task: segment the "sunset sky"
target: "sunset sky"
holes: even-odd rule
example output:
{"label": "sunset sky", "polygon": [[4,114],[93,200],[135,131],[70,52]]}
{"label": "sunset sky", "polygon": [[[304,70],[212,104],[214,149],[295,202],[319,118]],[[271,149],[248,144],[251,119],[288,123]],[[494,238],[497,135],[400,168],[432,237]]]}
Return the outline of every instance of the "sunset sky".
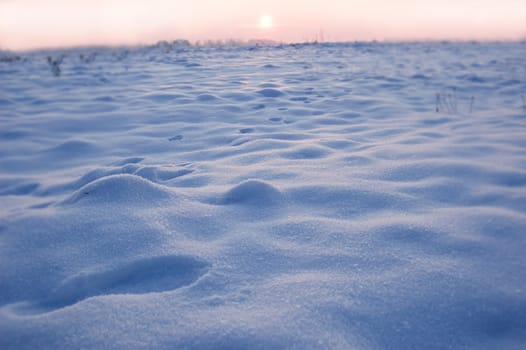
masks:
{"label": "sunset sky", "polygon": [[456,39],[495,40],[526,39],[526,0],[297,0],[58,0],[0,0],[0,49],[27,49],[32,48],[102,44],[106,45],[151,43],[163,39],[185,38],[192,41],[212,39],[269,39],[285,42],[295,42],[320,39],[322,33],[325,41]]}

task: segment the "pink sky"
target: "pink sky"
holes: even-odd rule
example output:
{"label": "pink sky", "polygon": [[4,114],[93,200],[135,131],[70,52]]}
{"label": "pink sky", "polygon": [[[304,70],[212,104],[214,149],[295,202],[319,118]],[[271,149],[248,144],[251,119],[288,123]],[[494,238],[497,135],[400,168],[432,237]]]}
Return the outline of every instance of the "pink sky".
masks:
{"label": "pink sky", "polygon": [[[150,43],[165,39],[185,38],[191,41],[213,39],[270,39],[286,42],[295,42],[316,39],[322,30],[325,40],[334,41],[377,40],[468,39],[513,40],[526,38],[526,0],[318,0],[90,0],[0,0],[0,49],[27,49],[31,48],[101,44],[135,44]],[[274,24],[273,28],[262,28],[258,22],[262,15],[271,15]]]}

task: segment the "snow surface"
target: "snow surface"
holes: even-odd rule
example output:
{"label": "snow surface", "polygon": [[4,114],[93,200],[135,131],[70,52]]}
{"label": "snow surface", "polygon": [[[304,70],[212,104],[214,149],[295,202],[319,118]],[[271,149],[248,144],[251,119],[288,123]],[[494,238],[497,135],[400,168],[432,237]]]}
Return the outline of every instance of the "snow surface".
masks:
{"label": "snow surface", "polygon": [[353,44],[189,48],[165,44],[153,47],[120,49],[101,48],[0,54],[0,349],[170,349],[187,348],[476,349],[523,349],[526,345],[526,68],[526,43],[463,43]]}

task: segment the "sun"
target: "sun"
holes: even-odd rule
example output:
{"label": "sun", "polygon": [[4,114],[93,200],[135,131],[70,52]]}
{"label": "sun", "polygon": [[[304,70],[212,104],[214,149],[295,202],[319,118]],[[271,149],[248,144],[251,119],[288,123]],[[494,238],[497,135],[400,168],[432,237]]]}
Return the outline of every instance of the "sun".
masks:
{"label": "sun", "polygon": [[273,24],[273,20],[271,16],[267,15],[264,15],[260,17],[259,23],[261,28],[267,29],[272,28]]}

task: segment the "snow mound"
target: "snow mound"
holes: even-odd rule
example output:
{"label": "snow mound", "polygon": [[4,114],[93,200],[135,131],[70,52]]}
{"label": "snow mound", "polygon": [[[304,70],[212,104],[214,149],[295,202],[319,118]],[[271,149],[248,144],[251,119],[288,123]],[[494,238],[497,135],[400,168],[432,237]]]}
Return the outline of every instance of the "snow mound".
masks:
{"label": "snow mound", "polygon": [[139,204],[145,205],[152,204],[158,201],[167,200],[171,195],[170,191],[158,185],[139,176],[126,174],[120,175],[112,175],[100,178],[82,187],[62,203],[65,204],[88,204],[113,205],[118,203]]}
{"label": "snow mound", "polygon": [[271,98],[276,98],[282,96],[283,94],[284,93],[277,89],[268,88],[266,88],[258,91],[258,93],[264,97]]}
{"label": "snow mound", "polygon": [[270,206],[278,204],[282,199],[282,194],[277,188],[263,181],[257,180],[249,180],[243,182],[229,190],[226,194],[224,194],[219,203],[226,205],[234,205],[265,206]]}
{"label": "snow mound", "polygon": [[90,273],[82,273],[62,281],[59,286],[50,291],[48,295],[34,303],[23,304],[22,313],[38,313],[54,311],[80,302],[88,298],[98,296],[125,294],[133,294],[138,295],[171,291],[193,283],[205,273],[208,265],[204,262],[188,256],[160,256],[133,261],[123,266],[117,266],[105,271]]}

